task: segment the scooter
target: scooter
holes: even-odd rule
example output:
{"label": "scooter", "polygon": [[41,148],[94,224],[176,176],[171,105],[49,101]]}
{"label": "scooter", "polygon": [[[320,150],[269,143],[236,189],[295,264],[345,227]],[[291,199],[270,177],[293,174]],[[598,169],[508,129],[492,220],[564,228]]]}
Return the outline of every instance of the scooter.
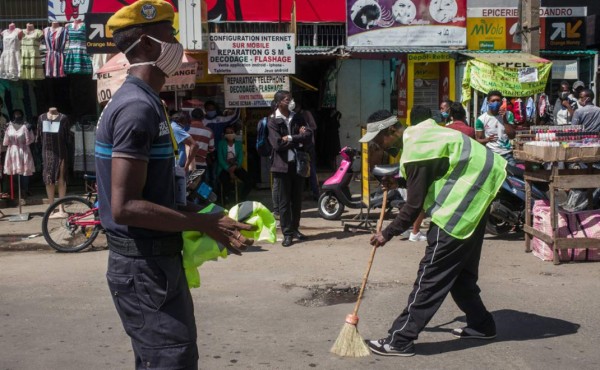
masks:
{"label": "scooter", "polygon": [[[336,172],[324,182],[321,194],[318,201],[318,211],[320,216],[328,220],[336,220],[340,218],[346,207],[354,209],[362,209],[368,207],[363,203],[361,194],[351,194],[349,187],[355,172],[351,169],[354,161],[358,156],[358,151],[346,145],[340,152],[342,160]],[[379,170],[374,169],[373,174],[380,182],[383,176],[398,176],[398,165],[392,165],[390,166],[376,166]],[[388,190],[388,210],[399,206],[403,201],[398,189]],[[381,207],[383,199],[383,191],[379,189],[370,194],[369,210]]]}
{"label": "scooter", "polygon": [[[521,228],[525,221],[525,190],[524,171],[517,167],[509,166],[507,168],[507,177],[490,206],[490,212],[486,226],[486,231],[493,235],[503,235],[508,233],[514,228]],[[548,191],[547,184],[541,183],[533,183],[531,191],[532,200],[547,200],[548,198],[545,192]]]}

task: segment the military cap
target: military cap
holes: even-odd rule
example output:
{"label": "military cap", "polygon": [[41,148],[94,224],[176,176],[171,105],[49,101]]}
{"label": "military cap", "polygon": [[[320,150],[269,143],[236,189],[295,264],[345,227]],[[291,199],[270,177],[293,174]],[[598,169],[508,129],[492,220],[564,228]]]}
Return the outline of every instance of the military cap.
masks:
{"label": "military cap", "polygon": [[173,22],[174,18],[174,10],[171,4],[163,0],[139,0],[129,5],[124,7],[111,16],[107,23],[108,29],[113,33],[135,26],[153,24],[163,22]]}

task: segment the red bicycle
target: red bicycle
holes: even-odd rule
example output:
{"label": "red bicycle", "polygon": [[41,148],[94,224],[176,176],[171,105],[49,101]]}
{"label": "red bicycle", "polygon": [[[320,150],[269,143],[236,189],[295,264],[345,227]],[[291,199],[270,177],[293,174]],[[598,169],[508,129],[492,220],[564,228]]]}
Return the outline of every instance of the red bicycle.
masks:
{"label": "red bicycle", "polygon": [[56,201],[48,208],[43,217],[42,224],[42,233],[45,239],[50,246],[60,252],[78,252],[92,245],[99,233],[104,230],[100,223],[97,194],[95,182],[88,186],[88,181],[95,181],[95,176],[87,175],[83,175],[86,182],[86,187],[88,192],[85,197],[75,196],[66,196]]}

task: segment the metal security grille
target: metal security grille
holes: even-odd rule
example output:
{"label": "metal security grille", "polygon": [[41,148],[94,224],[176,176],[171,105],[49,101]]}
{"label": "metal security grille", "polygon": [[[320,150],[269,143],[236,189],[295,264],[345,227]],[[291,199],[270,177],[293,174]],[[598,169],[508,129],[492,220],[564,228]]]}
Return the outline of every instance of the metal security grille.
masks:
{"label": "metal security grille", "polygon": [[33,23],[38,28],[42,28],[48,25],[48,0],[0,0],[0,29],[6,29],[10,23],[15,23],[17,27],[25,29],[26,23]]}
{"label": "metal security grille", "polygon": [[[298,24],[297,28],[298,46],[327,46],[332,47],[345,45],[346,41],[346,30],[344,24]],[[209,31],[212,33],[263,33],[290,32],[291,27],[289,23],[280,24],[276,23],[251,23],[231,22],[215,23],[209,22]]]}

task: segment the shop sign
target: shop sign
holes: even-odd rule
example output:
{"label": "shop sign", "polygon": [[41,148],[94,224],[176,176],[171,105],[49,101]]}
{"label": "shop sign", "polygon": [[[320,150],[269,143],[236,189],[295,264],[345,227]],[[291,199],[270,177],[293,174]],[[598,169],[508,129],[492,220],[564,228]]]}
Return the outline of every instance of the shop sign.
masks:
{"label": "shop sign", "polygon": [[[129,64],[124,55],[121,53],[113,57],[105,66],[101,68],[97,74],[97,90],[98,102],[102,103],[111,99],[124,82],[128,74]],[[196,61],[186,56],[187,61],[184,61],[178,71],[172,76],[167,78],[161,91],[179,91],[192,90],[195,88],[196,72],[198,67]]]}
{"label": "shop sign", "polygon": [[404,46],[423,47],[466,46],[466,0],[347,0],[347,42],[349,46]]}
{"label": "shop sign", "polygon": [[345,0],[244,0],[207,0],[209,21],[220,22],[291,22],[291,10],[294,3],[296,7],[296,14],[297,22],[306,22],[310,23],[323,22],[328,22],[343,23],[345,19]]}
{"label": "shop sign", "polygon": [[448,53],[419,53],[417,54],[408,54],[408,61],[415,63],[428,63],[445,62],[451,60],[451,55]]}
{"label": "shop sign", "polygon": [[[89,14],[96,13],[108,13],[113,14],[125,6],[134,2],[130,0],[126,1],[122,0],[48,0],[48,17],[49,21],[57,21],[63,23],[74,21],[75,19],[84,20]],[[165,0],[172,4],[177,13],[177,1],[171,0]]]}
{"label": "shop sign", "polygon": [[270,107],[275,94],[279,90],[290,91],[290,84],[288,76],[282,75],[228,75],[224,77],[225,105],[226,108],[258,107]]}
{"label": "shop sign", "polygon": [[574,80],[578,79],[578,60],[554,60],[552,63],[552,78],[559,80]]}
{"label": "shop sign", "polygon": [[[492,90],[497,90],[506,96],[529,96],[544,92],[550,72],[552,67],[552,63],[503,63],[495,64],[476,59],[468,60],[465,70],[462,86],[462,91],[463,101],[471,100],[471,88],[486,93]],[[520,82],[522,80],[531,82]]]}
{"label": "shop sign", "polygon": [[233,33],[218,33],[209,35],[209,63],[208,68],[210,73],[225,74],[295,74],[295,43],[294,34],[290,33],[240,34]]}
{"label": "shop sign", "polygon": [[98,53],[117,53],[119,52],[113,41],[112,33],[106,25],[108,20],[113,14],[111,13],[89,13],[85,19],[86,31],[86,42],[87,52],[91,54]]}
{"label": "shop sign", "polygon": [[[467,12],[467,49],[472,50],[516,50],[521,49],[521,44],[516,41],[519,22],[518,7],[470,7]],[[574,49],[586,47],[586,23],[587,7],[540,7],[540,49]]]}

